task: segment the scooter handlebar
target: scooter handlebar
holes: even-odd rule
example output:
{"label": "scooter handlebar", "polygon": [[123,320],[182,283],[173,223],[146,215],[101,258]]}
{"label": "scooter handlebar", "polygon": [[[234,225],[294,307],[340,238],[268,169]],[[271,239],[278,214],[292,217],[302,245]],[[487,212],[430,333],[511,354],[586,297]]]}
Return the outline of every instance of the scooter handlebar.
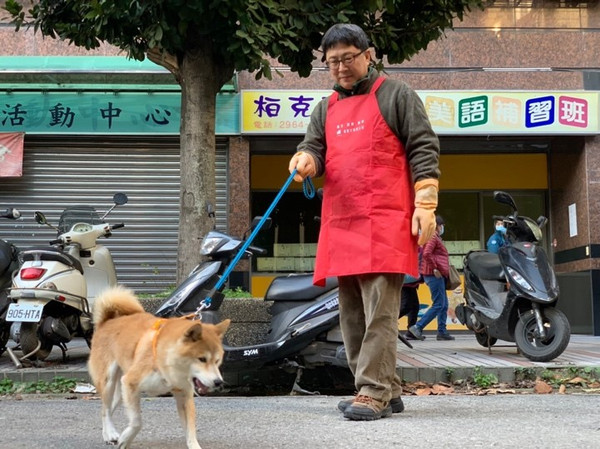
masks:
{"label": "scooter handlebar", "polygon": [[257,247],[250,245],[248,248],[248,250],[254,254],[260,255],[264,255],[267,254],[267,250],[262,248]]}
{"label": "scooter handlebar", "polygon": [[112,230],[125,227],[125,224],[123,223],[118,223],[110,226]]}
{"label": "scooter handlebar", "polygon": [[62,244],[63,242],[63,240],[61,239],[56,239],[49,242],[50,245],[55,245]]}

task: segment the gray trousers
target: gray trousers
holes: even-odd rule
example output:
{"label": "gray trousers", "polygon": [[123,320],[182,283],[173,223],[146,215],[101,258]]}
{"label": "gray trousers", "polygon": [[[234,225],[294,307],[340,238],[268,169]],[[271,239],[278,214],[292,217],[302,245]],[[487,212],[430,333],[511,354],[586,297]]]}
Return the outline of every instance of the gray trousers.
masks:
{"label": "gray trousers", "polygon": [[402,391],[401,380],[396,373],[396,359],[398,324],[398,316],[400,305],[400,295],[404,274],[378,274],[377,273],[339,277],[339,293],[340,323],[349,366],[355,378],[355,385],[359,394],[366,395],[378,400],[387,401],[400,396]]}

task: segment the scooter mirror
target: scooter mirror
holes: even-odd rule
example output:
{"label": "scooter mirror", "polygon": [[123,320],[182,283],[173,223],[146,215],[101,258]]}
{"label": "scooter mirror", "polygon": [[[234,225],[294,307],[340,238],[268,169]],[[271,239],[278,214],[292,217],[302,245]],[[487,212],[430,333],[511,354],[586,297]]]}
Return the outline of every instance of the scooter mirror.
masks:
{"label": "scooter mirror", "polygon": [[[258,225],[262,219],[264,217],[260,216],[255,216],[257,217],[254,217],[251,223],[250,229],[254,230]],[[262,230],[266,230],[270,229],[272,225],[272,221],[271,217],[268,217],[265,221],[262,227]]]}
{"label": "scooter mirror", "polygon": [[542,228],[546,225],[548,220],[547,217],[543,216],[539,216],[536,221],[539,227]]}
{"label": "scooter mirror", "polygon": [[516,204],[513,199],[508,193],[501,191],[495,191],[494,194],[494,200],[500,203],[505,204],[511,207],[512,211],[515,212],[517,211],[517,207]]}
{"label": "scooter mirror", "polygon": [[46,218],[44,214],[38,211],[37,210],[34,214],[35,220],[38,224],[47,224],[47,222]]}
{"label": "scooter mirror", "polygon": [[128,198],[126,194],[124,193],[118,192],[120,193],[116,193],[113,197],[113,202],[117,205],[123,205],[127,203],[128,202]]}

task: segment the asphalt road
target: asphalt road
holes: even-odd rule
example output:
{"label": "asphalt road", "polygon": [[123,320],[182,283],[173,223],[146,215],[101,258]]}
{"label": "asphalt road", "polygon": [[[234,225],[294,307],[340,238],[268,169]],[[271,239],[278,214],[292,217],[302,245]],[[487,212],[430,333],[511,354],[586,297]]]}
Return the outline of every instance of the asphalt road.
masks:
{"label": "asphalt road", "polygon": [[[202,449],[247,449],[428,448],[588,448],[600,447],[600,422],[598,415],[600,395],[515,395],[491,396],[410,396],[405,399],[406,411],[375,422],[353,422],[345,420],[335,407],[340,397],[327,396],[229,397],[197,398],[197,436]],[[78,396],[74,399],[25,396],[20,400],[0,397],[0,449],[107,449],[101,438],[100,404],[98,400]],[[132,449],[185,449],[185,442],[172,398],[143,399],[142,408],[144,426],[133,444]],[[120,407],[116,426],[122,429],[123,413]]]}

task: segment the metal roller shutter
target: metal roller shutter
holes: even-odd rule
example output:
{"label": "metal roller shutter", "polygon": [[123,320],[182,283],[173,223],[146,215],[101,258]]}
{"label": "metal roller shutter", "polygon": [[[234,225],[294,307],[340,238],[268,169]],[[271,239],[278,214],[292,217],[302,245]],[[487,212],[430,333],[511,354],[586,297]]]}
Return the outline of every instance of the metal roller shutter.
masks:
{"label": "metal roller shutter", "polygon": [[[114,232],[113,236],[100,242],[110,249],[114,259],[119,282],[141,292],[154,292],[163,290],[174,284],[176,279],[177,238],[179,214],[179,137],[90,136],[81,138],[28,136],[26,140],[22,178],[0,178],[0,208],[15,207],[21,210],[23,217],[17,221],[0,219],[0,236],[23,248],[38,245],[44,246],[57,235],[52,229],[37,224],[33,218],[33,212],[39,210],[45,214],[49,223],[57,224],[59,215],[65,207],[80,204],[93,205],[101,215],[112,205],[112,195],[120,190],[129,196],[128,204],[116,208],[106,219],[111,223],[125,222],[125,227]],[[217,229],[227,231],[227,139],[217,139],[216,165],[217,199],[216,209]]]}

